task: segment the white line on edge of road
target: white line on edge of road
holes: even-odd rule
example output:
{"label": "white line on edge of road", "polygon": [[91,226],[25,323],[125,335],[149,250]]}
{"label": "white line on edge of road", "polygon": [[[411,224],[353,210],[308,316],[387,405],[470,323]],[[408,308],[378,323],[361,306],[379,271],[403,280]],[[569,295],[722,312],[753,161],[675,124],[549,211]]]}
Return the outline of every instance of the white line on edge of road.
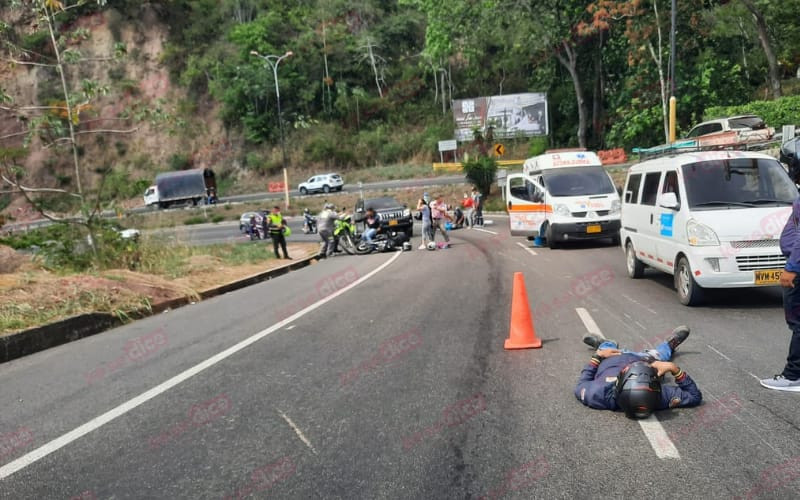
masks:
{"label": "white line on edge of road", "polygon": [[302,432],[296,424],[287,416],[282,412],[279,409],[278,412],[280,415],[294,431],[301,441],[316,455],[317,453],[311,443],[308,439]]}
{"label": "white line on edge of road", "polygon": [[534,256],[538,255],[537,254],[533,249],[526,246],[521,242],[517,242],[518,247],[519,246],[525,250],[529,253]]}
{"label": "white line on edge of road", "polygon": [[28,453],[19,458],[0,467],[0,480],[4,479],[102,426],[108,423],[172,388],[177,385],[211,367],[261,339],[339,296],[375,275],[393,263],[402,253],[397,253],[389,260],[349,285],[325,297],[266,329],[247,338],[219,353],[201,362],[143,393],[118,406]]}
{"label": "white line on edge of road", "polygon": [[486,230],[481,228],[473,228],[473,230],[491,234],[493,235],[497,235],[499,233],[490,230]]}
{"label": "white line on edge of road", "polygon": [[[646,419],[639,419],[638,421],[645,435],[655,452],[658,458],[665,459],[680,459],[680,454],[661,424],[654,414]],[[597,325],[587,310],[583,308],[576,308],[576,311],[589,332],[596,334],[604,338]]]}

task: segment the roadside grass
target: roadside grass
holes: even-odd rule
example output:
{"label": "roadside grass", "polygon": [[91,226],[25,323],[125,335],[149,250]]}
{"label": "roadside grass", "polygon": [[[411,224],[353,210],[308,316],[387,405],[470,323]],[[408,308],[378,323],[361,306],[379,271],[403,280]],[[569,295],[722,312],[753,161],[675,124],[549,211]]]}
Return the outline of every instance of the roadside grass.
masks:
{"label": "roadside grass", "polygon": [[[0,274],[0,336],[46,324],[78,315],[95,312],[110,313],[127,322],[132,312],[150,308],[152,304],[177,297],[188,297],[199,301],[199,291],[230,282],[270,269],[277,264],[270,245],[256,242],[249,243],[197,246],[161,237],[149,237],[146,233],[138,244],[136,270],[118,268],[85,272],[48,271],[35,259],[28,257],[25,266],[15,273]],[[291,244],[291,254],[297,258],[314,254],[318,249],[317,243],[295,244]]]}

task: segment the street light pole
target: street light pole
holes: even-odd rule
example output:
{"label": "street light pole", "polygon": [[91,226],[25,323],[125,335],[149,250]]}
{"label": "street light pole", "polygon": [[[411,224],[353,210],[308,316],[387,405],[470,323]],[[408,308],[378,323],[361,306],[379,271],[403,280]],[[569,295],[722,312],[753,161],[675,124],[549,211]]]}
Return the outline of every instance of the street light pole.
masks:
{"label": "street light pole", "polygon": [[676,112],[677,100],[675,96],[676,90],[675,78],[676,50],[676,35],[677,13],[677,0],[672,0],[671,5],[671,19],[670,42],[670,67],[669,71],[670,79],[669,121],[669,138],[670,144],[674,143],[676,139]]}
{"label": "street light pole", "polygon": [[282,60],[293,55],[293,51],[288,51],[282,56],[271,55],[263,56],[253,49],[249,54],[259,57],[269,64],[273,71],[276,94],[279,127],[282,153],[282,160],[284,184],[285,202],[285,208],[289,209],[289,192],[286,155],[284,132],[280,99],[278,76],[278,66]]}

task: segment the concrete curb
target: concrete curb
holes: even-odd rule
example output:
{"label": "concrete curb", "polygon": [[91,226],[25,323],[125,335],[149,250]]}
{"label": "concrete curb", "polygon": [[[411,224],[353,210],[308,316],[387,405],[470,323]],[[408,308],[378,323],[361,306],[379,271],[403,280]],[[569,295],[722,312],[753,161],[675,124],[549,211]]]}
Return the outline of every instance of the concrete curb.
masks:
{"label": "concrete curb", "polygon": [[[122,318],[109,313],[88,313],[2,337],[0,337],[0,364],[9,361],[106,331],[126,323]],[[199,297],[203,300],[259,283],[310,265],[317,260],[317,256],[311,256],[243,279],[201,292]],[[128,313],[128,318],[139,319],[193,303],[193,298],[179,297]]]}

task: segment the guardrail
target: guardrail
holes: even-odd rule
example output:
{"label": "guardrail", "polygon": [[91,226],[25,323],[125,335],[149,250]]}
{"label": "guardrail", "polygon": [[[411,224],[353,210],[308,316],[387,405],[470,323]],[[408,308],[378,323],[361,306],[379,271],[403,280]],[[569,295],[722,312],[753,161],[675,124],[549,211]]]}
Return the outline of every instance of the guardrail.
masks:
{"label": "guardrail", "polygon": [[[461,172],[463,167],[463,162],[452,162],[450,163],[433,163],[433,171],[457,172]],[[517,166],[522,166],[525,160],[498,160],[497,162],[498,166],[502,167]]]}

